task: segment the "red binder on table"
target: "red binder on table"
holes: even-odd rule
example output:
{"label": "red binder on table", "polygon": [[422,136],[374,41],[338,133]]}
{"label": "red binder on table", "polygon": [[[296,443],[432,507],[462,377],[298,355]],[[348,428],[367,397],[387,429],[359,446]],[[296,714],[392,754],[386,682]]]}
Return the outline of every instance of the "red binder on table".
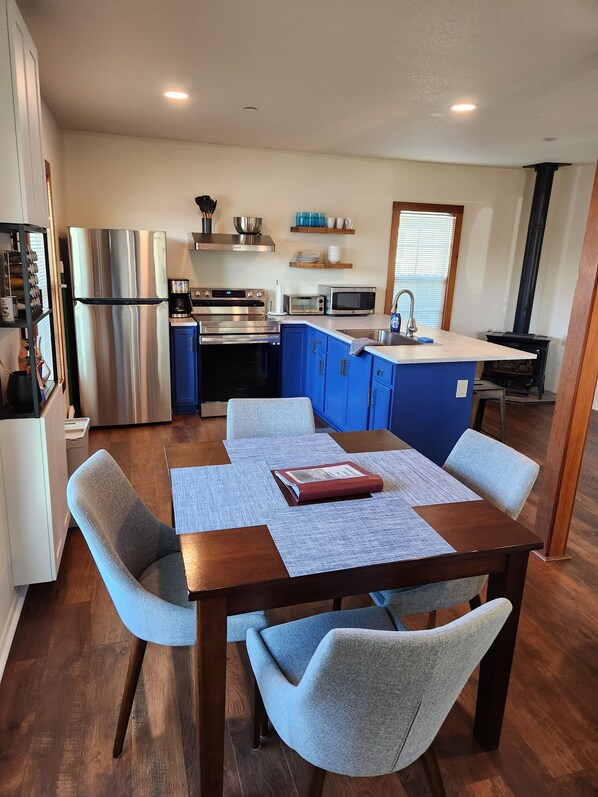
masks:
{"label": "red binder on table", "polygon": [[299,504],[310,501],[348,496],[381,491],[383,487],[383,481],[381,477],[371,473],[353,462],[347,461],[303,468],[281,469],[272,471]]}

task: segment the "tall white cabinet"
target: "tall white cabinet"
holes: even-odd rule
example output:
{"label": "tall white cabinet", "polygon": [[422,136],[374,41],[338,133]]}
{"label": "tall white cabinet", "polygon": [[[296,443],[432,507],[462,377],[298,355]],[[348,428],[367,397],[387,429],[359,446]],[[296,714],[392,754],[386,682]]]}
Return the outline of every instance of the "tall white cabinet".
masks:
{"label": "tall white cabinet", "polygon": [[48,215],[42,135],[41,107],[37,50],[14,0],[0,0],[0,94],[2,111],[0,118],[0,221],[8,223],[20,223],[33,224],[46,228],[48,224]]}
{"label": "tall white cabinet", "polygon": [[[4,484],[0,483],[0,501],[5,502],[14,582],[17,586],[56,579],[68,528],[69,515],[66,499],[67,461],[64,425],[65,410],[62,389],[57,385],[52,391],[39,417],[6,417],[0,420],[0,449]],[[41,111],[37,51],[14,0],[0,0],[0,186],[0,222],[9,225],[35,225],[42,228],[49,227],[41,121]],[[3,351],[16,353],[20,344],[19,329],[24,326],[22,322],[0,322]]]}
{"label": "tall white cabinet", "polygon": [[4,493],[8,522],[14,586],[50,581],[56,579],[70,520],[66,499],[66,487],[68,476],[62,391],[57,387],[51,394],[40,418],[8,419],[0,421],[0,448],[4,478]]}

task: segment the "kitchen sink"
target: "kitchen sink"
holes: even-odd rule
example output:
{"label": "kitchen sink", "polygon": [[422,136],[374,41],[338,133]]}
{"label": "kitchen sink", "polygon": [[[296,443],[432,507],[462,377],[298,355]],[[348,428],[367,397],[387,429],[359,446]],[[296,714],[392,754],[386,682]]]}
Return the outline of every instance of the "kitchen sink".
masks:
{"label": "kitchen sink", "polygon": [[380,343],[385,346],[422,345],[417,339],[409,337],[399,333],[389,331],[388,329],[342,329],[338,331],[353,338],[367,338]]}

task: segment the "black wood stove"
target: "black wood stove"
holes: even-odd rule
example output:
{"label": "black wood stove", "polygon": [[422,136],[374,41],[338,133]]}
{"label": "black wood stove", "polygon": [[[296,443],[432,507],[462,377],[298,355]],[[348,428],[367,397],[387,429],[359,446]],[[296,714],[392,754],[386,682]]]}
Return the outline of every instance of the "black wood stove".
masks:
{"label": "black wood stove", "polygon": [[527,395],[535,388],[540,399],[543,393],[548,349],[551,338],[545,336],[529,333],[529,329],[548,209],[554,174],[560,166],[567,166],[571,164],[544,162],[526,168],[535,168],[536,178],[527,234],[513,330],[512,332],[492,332],[487,335],[488,341],[524,351],[535,353],[538,357],[534,360],[491,361],[486,363],[481,377],[504,387],[509,394]]}

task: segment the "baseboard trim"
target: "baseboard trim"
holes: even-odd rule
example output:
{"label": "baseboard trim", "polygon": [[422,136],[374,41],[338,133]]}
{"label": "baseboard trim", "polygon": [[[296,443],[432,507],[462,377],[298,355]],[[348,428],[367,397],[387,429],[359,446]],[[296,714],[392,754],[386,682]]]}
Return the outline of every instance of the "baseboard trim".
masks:
{"label": "baseboard trim", "polygon": [[13,605],[5,626],[2,638],[0,640],[0,680],[2,679],[18,623],[23,606],[28,587],[29,586],[26,585],[18,587]]}

